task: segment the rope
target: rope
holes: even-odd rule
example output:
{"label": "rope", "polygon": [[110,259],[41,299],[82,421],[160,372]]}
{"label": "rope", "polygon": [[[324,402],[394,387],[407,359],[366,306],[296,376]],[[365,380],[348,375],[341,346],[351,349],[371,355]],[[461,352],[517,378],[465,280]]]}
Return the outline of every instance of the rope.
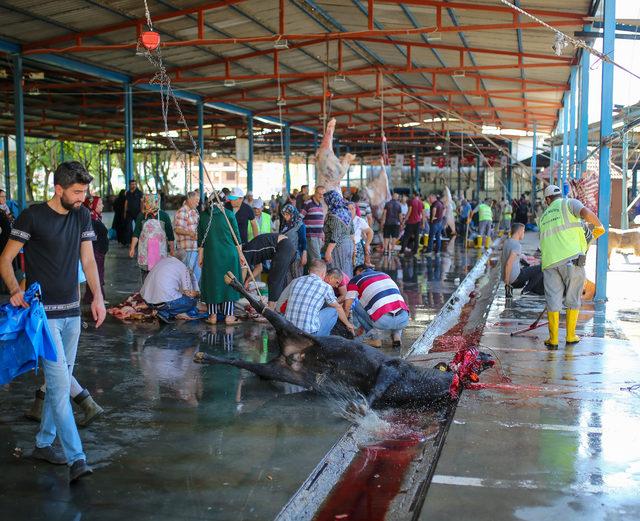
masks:
{"label": "rope", "polygon": [[640,79],[640,75],[635,73],[614,61],[607,55],[590,46],[583,40],[575,38],[553,27],[537,17],[529,13],[523,9],[507,0],[498,0],[503,4],[538,23],[544,27],[552,31],[556,34],[556,41],[554,45],[554,49],[557,55],[561,55],[567,41],[571,43],[576,48],[581,48],[605,62],[610,63],[638,79]]}

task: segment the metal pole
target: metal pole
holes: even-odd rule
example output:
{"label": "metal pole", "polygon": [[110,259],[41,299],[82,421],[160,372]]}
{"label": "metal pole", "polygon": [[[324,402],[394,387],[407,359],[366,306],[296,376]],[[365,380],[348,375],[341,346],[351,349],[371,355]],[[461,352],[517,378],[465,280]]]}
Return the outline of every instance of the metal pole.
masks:
{"label": "metal pole", "polygon": [[477,172],[476,181],[476,196],[479,203],[480,200],[481,180],[480,173],[481,163],[481,159],[480,155],[477,156],[476,165]]}
{"label": "metal pole", "polygon": [[198,161],[199,172],[199,183],[200,201],[204,201],[204,163],[203,165],[204,157],[204,105],[203,101],[199,101],[197,105],[198,142],[198,146],[200,157]]}
{"label": "metal pole", "polygon": [[512,153],[513,155],[512,146],[513,145],[512,141],[508,141],[508,150],[509,154],[507,158],[507,182],[506,186],[507,192],[506,197],[509,201],[513,198],[512,191],[513,193],[512,186]]}
{"label": "metal pole", "polygon": [[107,189],[107,195],[110,195],[112,186],[111,185],[111,161],[110,148],[109,150],[107,147],[105,157],[106,155],[106,167]]}
{"label": "metal pole", "polygon": [[[317,131],[315,134],[314,132],[313,142],[314,154],[314,158],[317,158],[318,142],[318,136]],[[314,164],[314,173],[315,183],[317,186],[317,178],[318,174],[317,169],[317,165],[315,161]]]}
{"label": "metal pole", "polygon": [[561,178],[561,187],[563,192],[563,196],[567,196],[568,183],[569,151],[569,108],[568,104],[570,96],[569,97],[566,93],[563,99],[563,124],[562,147],[562,154],[561,159],[562,163]]}
{"label": "metal pole", "polygon": [[[346,177],[347,179],[347,189],[350,190],[350,172],[351,170],[350,165],[347,169]],[[346,149],[346,154],[349,154],[350,152],[350,147],[347,146]]]}
{"label": "metal pole", "polygon": [[533,132],[533,152],[531,160],[531,180],[532,184],[531,199],[531,208],[534,209],[535,207],[537,195],[537,134],[537,125],[534,121]]}
{"label": "metal pole", "polygon": [[[581,177],[587,169],[586,160],[588,152],[588,117],[589,95],[590,53],[582,51],[580,66],[581,70],[580,81],[580,99],[578,144],[577,159],[579,163],[576,173],[576,177]],[[584,30],[589,30],[591,25],[586,25]]]}
{"label": "metal pole", "polygon": [[416,193],[420,192],[420,187],[419,164],[419,151],[416,147],[416,149],[414,149],[414,168],[415,172],[414,177],[414,183],[415,191]]}
{"label": "metal pole", "polygon": [[130,180],[135,178],[134,174],[133,141],[133,125],[132,102],[132,87],[130,83],[125,83],[125,102],[124,106],[125,110],[125,136],[125,188],[128,189]]}
{"label": "metal pole", "polygon": [[284,133],[284,150],[285,158],[284,156],[285,168],[285,189],[288,195],[291,189],[291,183],[290,160],[290,124],[286,123],[283,129]]}
{"label": "metal pole", "polygon": [[65,156],[64,141],[60,141],[59,146],[59,153],[60,163],[63,163],[65,160]]}
{"label": "metal pole", "polygon": [[613,79],[614,75],[613,64],[614,57],[616,24],[615,17],[615,0],[604,0],[603,12],[604,16],[603,53],[612,60],[601,62],[602,73],[601,114],[600,137],[601,148],[599,158],[599,183],[598,210],[599,218],[607,232],[598,240],[596,263],[596,289],[594,301],[599,302],[605,302],[607,298],[608,244],[608,234],[610,211],[611,185],[610,176],[610,165],[611,149],[608,139],[612,133],[613,119]]}
{"label": "metal pole", "polygon": [[[621,166],[622,170],[621,204],[620,226],[622,230],[627,230],[629,226],[628,214],[627,210],[628,202],[628,157],[629,133],[625,132],[622,137],[622,162]],[[625,111],[624,121],[626,125],[627,120]]]}
{"label": "metal pole", "polygon": [[5,190],[7,199],[11,199],[11,188],[10,167],[9,144],[9,138],[6,134],[3,138],[4,164],[5,184]]}
{"label": "metal pole", "polygon": [[254,183],[253,172],[254,174],[254,136],[253,125],[254,123],[253,116],[249,116],[247,119],[248,148],[247,171],[247,191],[253,191]]}
{"label": "metal pole", "polygon": [[364,190],[364,159],[362,154],[361,153],[360,160],[360,188]]}
{"label": "metal pole", "polygon": [[631,189],[632,193],[632,199],[634,199],[637,197],[638,189],[637,185],[638,179],[638,170],[636,167],[633,171],[632,176],[632,185]]}
{"label": "metal pole", "polygon": [[309,167],[309,155],[307,152],[305,155],[305,164],[306,182],[309,187],[310,182]]}
{"label": "metal pole", "polygon": [[14,105],[15,123],[16,131],[15,135],[16,153],[17,195],[18,203],[21,209],[26,209],[26,155],[24,129],[24,109],[23,86],[22,78],[23,74],[22,55],[15,54],[13,57],[14,89]]}
{"label": "metal pole", "polygon": [[569,152],[567,160],[569,167],[567,177],[574,178],[576,170],[575,165],[576,125],[576,69],[572,67],[570,79],[570,89],[569,100],[570,104],[569,111],[569,129],[568,127],[569,134],[568,138],[569,146]]}
{"label": "metal pole", "polygon": [[189,190],[188,189],[188,166],[187,159],[188,157],[190,161],[190,157],[189,155],[185,153],[184,164],[184,191],[185,195]]}

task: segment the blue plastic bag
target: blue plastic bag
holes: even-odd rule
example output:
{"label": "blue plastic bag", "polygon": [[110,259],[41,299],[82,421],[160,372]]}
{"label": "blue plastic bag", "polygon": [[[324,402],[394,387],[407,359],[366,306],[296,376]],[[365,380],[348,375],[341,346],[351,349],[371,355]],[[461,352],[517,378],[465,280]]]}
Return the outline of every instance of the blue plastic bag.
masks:
{"label": "blue plastic bag", "polygon": [[54,341],[48,326],[47,319],[41,300],[41,292],[39,283],[33,283],[24,294],[25,301],[29,304],[29,308],[14,307],[9,303],[0,306],[0,385],[4,385],[19,375],[32,370],[37,370],[39,356],[55,362],[57,359]]}

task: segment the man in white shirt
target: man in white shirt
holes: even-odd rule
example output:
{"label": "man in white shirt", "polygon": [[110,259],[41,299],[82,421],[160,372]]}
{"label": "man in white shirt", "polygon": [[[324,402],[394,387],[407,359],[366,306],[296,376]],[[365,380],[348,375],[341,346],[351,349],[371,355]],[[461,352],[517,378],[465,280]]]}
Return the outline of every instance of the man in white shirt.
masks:
{"label": "man in white shirt", "polygon": [[[191,320],[206,317],[207,313],[199,313],[197,307],[198,286],[193,274],[179,258],[170,256],[160,260],[148,274],[140,291],[142,298],[149,304],[156,308],[159,319],[168,323],[174,318],[185,320]],[[177,256],[183,255],[184,251],[178,250]]]}

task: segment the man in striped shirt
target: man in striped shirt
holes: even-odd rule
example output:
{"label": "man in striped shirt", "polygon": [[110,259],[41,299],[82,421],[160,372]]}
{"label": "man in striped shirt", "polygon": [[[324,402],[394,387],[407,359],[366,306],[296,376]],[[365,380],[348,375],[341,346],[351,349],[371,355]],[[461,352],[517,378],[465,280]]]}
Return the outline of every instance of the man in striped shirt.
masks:
{"label": "man in striped shirt", "polygon": [[347,287],[347,295],[344,305],[345,310],[349,310],[356,299],[353,311],[365,333],[359,338],[373,347],[381,347],[382,341],[380,337],[382,331],[391,331],[393,348],[400,348],[402,331],[407,326],[409,318],[408,307],[401,295],[398,287],[388,274],[375,271],[365,265],[359,265],[354,270],[354,276],[350,281]]}
{"label": "man in striped shirt", "polygon": [[310,261],[321,258],[321,249],[324,244],[324,236],[323,229],[325,216],[325,212],[323,202],[323,196],[325,192],[325,187],[320,185],[315,188],[313,196],[305,202],[300,213],[304,219],[304,223],[306,227],[307,247],[308,259]]}

